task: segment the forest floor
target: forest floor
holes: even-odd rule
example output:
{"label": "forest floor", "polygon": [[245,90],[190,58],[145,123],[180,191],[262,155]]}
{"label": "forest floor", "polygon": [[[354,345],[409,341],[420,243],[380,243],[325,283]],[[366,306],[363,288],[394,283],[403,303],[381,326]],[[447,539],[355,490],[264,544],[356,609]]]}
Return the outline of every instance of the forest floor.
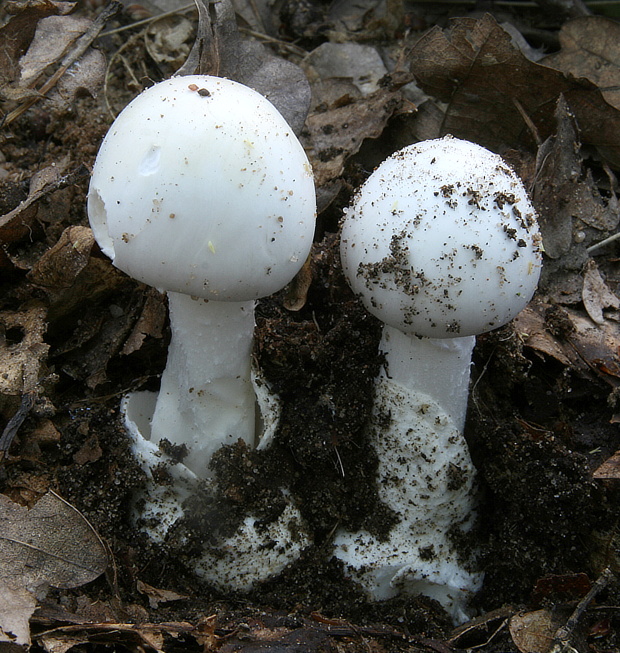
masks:
{"label": "forest floor", "polygon": [[[567,651],[620,652],[620,406],[620,248],[614,239],[620,218],[616,177],[620,164],[620,23],[612,16],[586,14],[578,3],[544,8],[532,2],[490,3],[487,14],[464,2],[234,2],[239,33],[230,26],[231,14],[212,12],[210,27],[194,9],[156,2],[122,7],[30,0],[0,9],[0,271],[0,650],[32,649],[60,653],[70,650],[340,652]],[[95,244],[85,209],[89,177],[100,142],[119,111],[143,89],[182,67],[256,83],[298,128],[315,173],[319,215],[311,260],[293,286],[258,304],[254,357],[284,406],[270,455],[235,444],[218,457],[221,507],[236,514],[267,501],[283,483],[294,493],[315,543],[279,577],[261,584],[249,595],[227,595],[206,586],[191,571],[193,547],[202,535],[190,521],[163,545],[153,544],[129,517],[132,498],[145,483],[119,415],[119,401],[129,390],[157,390],[169,342],[166,297],[118,272]],[[481,501],[475,536],[486,581],[472,601],[473,620],[456,629],[438,603],[419,595],[370,604],[329,553],[329,540],[337,525],[365,526],[380,515],[372,482],[373,458],[363,429],[370,416],[381,326],[352,295],[341,272],[338,251],[339,222],[354,192],[384,158],[404,145],[449,134],[473,141],[503,155],[525,181],[539,214],[546,258],[539,290],[531,304],[509,325],[477,338],[465,435],[480,479]],[[305,75],[313,91],[308,116],[305,91],[293,92]],[[203,43],[202,58],[191,47]]]}

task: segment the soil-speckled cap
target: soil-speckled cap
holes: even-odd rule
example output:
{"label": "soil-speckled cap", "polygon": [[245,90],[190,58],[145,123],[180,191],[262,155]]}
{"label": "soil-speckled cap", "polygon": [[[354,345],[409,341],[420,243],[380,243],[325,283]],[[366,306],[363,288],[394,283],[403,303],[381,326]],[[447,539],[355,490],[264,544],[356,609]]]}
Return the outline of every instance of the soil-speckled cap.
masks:
{"label": "soil-speckled cap", "polygon": [[385,323],[406,333],[437,338],[446,338],[480,334],[505,324],[527,305],[536,290],[541,268],[540,236],[534,210],[522,182],[501,157],[476,144],[448,136],[444,138],[414,144],[399,151],[383,162],[360,189],[343,222],[341,249],[342,264],[352,289],[360,295],[368,310]]}

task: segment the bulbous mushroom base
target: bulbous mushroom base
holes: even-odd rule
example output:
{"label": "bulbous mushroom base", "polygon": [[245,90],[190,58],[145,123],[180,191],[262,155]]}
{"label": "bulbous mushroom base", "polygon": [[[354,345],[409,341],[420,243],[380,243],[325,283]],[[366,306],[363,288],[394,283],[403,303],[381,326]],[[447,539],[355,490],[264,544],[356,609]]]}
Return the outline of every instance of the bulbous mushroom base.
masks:
{"label": "bulbous mushroom base", "polygon": [[[249,591],[254,584],[280,573],[287,566],[299,558],[302,552],[311,542],[305,523],[288,492],[282,487],[285,508],[276,520],[268,524],[260,523],[253,515],[247,515],[235,533],[214,546],[205,546],[204,551],[195,558],[195,573],[220,590]],[[150,441],[150,426],[157,399],[157,392],[137,392],[126,396],[121,403],[121,411],[132,446],[133,453],[147,477],[146,489],[134,500],[133,519],[154,542],[163,543],[175,524],[185,516],[184,503],[201,489],[214,483],[211,479],[201,479],[184,464],[174,461],[162,451],[156,443]],[[279,402],[260,378],[254,375],[252,380],[263,425],[263,432],[258,448],[267,448],[271,442],[279,420]],[[168,481],[163,485],[157,481],[157,467],[165,465]]]}
{"label": "bulbous mushroom base", "polygon": [[430,396],[409,389],[381,376],[377,381],[374,413],[371,428],[371,438],[378,455],[377,485],[380,498],[398,514],[399,521],[385,540],[380,540],[368,532],[338,532],[334,540],[334,555],[345,564],[345,572],[362,586],[372,600],[385,600],[401,593],[426,595],[438,600],[457,623],[467,620],[466,606],[471,595],[481,588],[483,575],[474,569],[475,552],[460,550],[458,538],[471,529],[475,518],[476,495],[475,472],[464,438],[455,424]]}

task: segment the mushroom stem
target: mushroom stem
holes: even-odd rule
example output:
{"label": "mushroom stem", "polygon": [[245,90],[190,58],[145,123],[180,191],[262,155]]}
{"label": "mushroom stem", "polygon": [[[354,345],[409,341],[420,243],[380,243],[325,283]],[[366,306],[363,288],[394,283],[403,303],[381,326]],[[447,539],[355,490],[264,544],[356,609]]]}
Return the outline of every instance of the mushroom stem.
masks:
{"label": "mushroom stem", "polygon": [[212,456],[223,444],[232,444],[240,438],[253,448],[255,442],[255,395],[251,381],[251,356],[254,322],[254,301],[224,302],[193,298],[184,294],[168,292],[172,336],[166,368],[161,378],[161,387],[151,425],[151,441],[157,443],[165,438],[174,444],[186,444],[191,452],[184,464],[201,478],[209,477],[208,466]]}
{"label": "mushroom stem", "polygon": [[471,356],[475,341],[475,336],[440,339],[423,337],[405,333],[388,325],[384,325],[380,348],[385,357],[385,366],[381,373],[382,376],[414,392],[430,396],[449,416],[459,432],[464,428],[468,398]]}

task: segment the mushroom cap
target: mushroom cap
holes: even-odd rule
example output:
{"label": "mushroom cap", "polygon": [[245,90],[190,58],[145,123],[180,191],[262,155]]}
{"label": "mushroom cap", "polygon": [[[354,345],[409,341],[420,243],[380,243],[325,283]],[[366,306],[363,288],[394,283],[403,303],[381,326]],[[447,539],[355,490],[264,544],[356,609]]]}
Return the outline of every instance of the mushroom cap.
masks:
{"label": "mushroom cap", "polygon": [[505,324],[524,308],[536,290],[541,268],[540,236],[534,210],[522,182],[501,157],[478,145],[449,136],[408,146],[385,160],[368,179],[355,197],[343,223],[341,245],[342,264],[351,286],[361,297],[368,310],[385,323],[406,333],[436,338],[447,338],[480,334]]}
{"label": "mushroom cap", "polygon": [[173,78],[154,85],[132,101],[115,120],[101,146],[93,169],[88,198],[88,212],[93,232],[103,252],[111,258],[114,265],[132,277],[157,288],[215,300],[246,301],[271,294],[285,286],[299,270],[308,256],[313,238],[316,208],[312,171],[303,148],[282,116],[268,100],[248,87],[224,78],[199,75]]}

